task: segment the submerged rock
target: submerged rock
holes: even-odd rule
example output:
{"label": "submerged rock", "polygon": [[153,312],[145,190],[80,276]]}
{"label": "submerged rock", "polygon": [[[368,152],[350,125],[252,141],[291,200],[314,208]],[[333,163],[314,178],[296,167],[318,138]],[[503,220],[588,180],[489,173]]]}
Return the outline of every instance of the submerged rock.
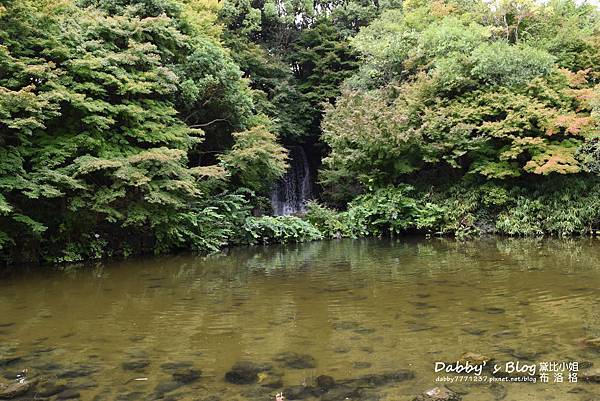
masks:
{"label": "submerged rock", "polygon": [[505,310],[501,308],[495,307],[487,307],[483,309],[485,310],[484,311],[489,314],[501,314],[505,313]]}
{"label": "submerged rock", "polygon": [[254,400],[258,401],[262,400],[266,401],[270,401],[275,397],[272,397],[271,390],[265,388],[259,387],[252,387],[239,393],[244,401],[249,400]]}
{"label": "submerged rock", "polygon": [[575,387],[567,391],[567,393],[572,394],[585,394],[588,392],[585,388],[581,387]]}
{"label": "submerged rock", "polygon": [[96,372],[98,370],[86,365],[81,365],[69,368],[56,373],[57,378],[77,378],[89,376]]}
{"label": "submerged rock", "polygon": [[301,400],[312,396],[313,394],[312,388],[308,386],[296,385],[298,386],[293,386],[283,389],[283,395],[285,399],[292,400]]}
{"label": "submerged rock", "polygon": [[139,400],[144,398],[144,392],[135,391],[134,392],[130,392],[123,394],[119,394],[115,399],[115,401],[134,401]]}
{"label": "submerged rock", "polygon": [[468,334],[476,336],[480,336],[486,333],[488,331],[484,329],[474,328],[463,328],[462,331]]}
{"label": "submerged rock", "polygon": [[410,303],[414,305],[417,309],[429,309],[436,308],[436,306],[434,306],[426,302],[419,301],[413,302],[411,301]]}
{"label": "submerged rock", "polygon": [[258,383],[263,387],[274,389],[277,389],[283,387],[282,373],[276,373],[258,372]]}
{"label": "submerged rock", "polygon": [[199,369],[189,368],[184,369],[180,369],[172,373],[172,376],[175,381],[180,382],[186,384],[193,382],[199,379],[201,375],[201,371]]}
{"label": "submerged rock", "polygon": [[225,375],[225,381],[235,384],[248,384],[257,383],[259,379],[258,373],[271,370],[271,366],[258,364],[252,362],[244,361],[237,361],[234,365]]}
{"label": "submerged rock", "polygon": [[192,362],[184,361],[179,361],[177,362],[167,362],[160,365],[161,370],[162,370],[169,373],[173,373],[178,370],[183,369],[190,368],[194,367]]}
{"label": "submerged rock", "polygon": [[53,373],[56,371],[63,369],[63,365],[53,362],[48,362],[46,363],[38,364],[32,366],[37,370],[42,371],[48,373]]}
{"label": "submerged rock", "polygon": [[352,400],[356,400],[360,399],[361,393],[357,388],[343,385],[337,386],[331,389],[321,396],[321,401],[337,401]]}
{"label": "submerged rock", "polygon": [[156,396],[160,398],[161,397],[166,393],[173,391],[179,388],[183,385],[183,383],[175,381],[163,381],[156,385],[155,390],[154,388],[155,394]]}
{"label": "submerged rock", "polygon": [[376,330],[372,328],[358,328],[352,331],[355,333],[360,334],[371,334],[376,332]]}
{"label": "submerged rock", "polygon": [[469,394],[470,392],[469,384],[465,383],[452,383],[446,385],[446,388],[455,393],[462,396]]}
{"label": "submerged rock", "polygon": [[311,355],[305,354],[300,354],[293,352],[285,352],[277,355],[274,360],[281,363],[286,367],[290,369],[307,369],[316,367],[316,363],[315,359]]}
{"label": "submerged rock", "polygon": [[138,359],[136,360],[132,360],[124,362],[121,365],[122,369],[127,371],[142,372],[143,372],[146,367],[150,365],[150,361],[146,359]]}
{"label": "submerged rock", "polygon": [[0,383],[0,399],[11,399],[25,394],[31,387],[31,383],[26,381],[19,383],[20,382],[15,383],[5,384]]}
{"label": "submerged rock", "polygon": [[46,382],[38,386],[36,390],[36,394],[42,397],[50,397],[60,393],[67,390],[67,384],[60,382]]}
{"label": "submerged rock", "polygon": [[333,388],[336,384],[335,380],[333,377],[326,375],[321,375],[316,378],[316,386],[320,388],[326,390]]}
{"label": "submerged rock", "polygon": [[91,379],[83,382],[80,382],[72,388],[81,389],[86,389],[97,388],[98,386],[98,384],[93,381]]}
{"label": "submerged rock", "polygon": [[104,388],[92,398],[92,401],[107,401],[109,400],[114,401],[114,397],[111,397],[112,393],[112,389],[110,388]]}
{"label": "submerged rock", "polygon": [[495,337],[498,338],[516,338],[519,336],[519,332],[514,330],[510,330],[508,329],[506,330],[502,330],[492,335]]}
{"label": "submerged rock", "polygon": [[461,396],[453,392],[449,389],[445,387],[436,387],[431,389],[424,392],[413,399],[413,401],[459,401],[463,398]]}
{"label": "submerged rock", "polygon": [[499,383],[492,383],[490,386],[490,391],[494,398],[494,400],[499,401],[503,399],[507,396],[507,390],[505,386]]}
{"label": "submerged rock", "polygon": [[521,350],[517,350],[510,348],[501,349],[501,351],[506,353],[514,358],[519,360],[523,360],[533,362],[537,361],[545,352],[538,352]]}
{"label": "submerged rock", "polygon": [[600,368],[594,368],[596,369],[591,369],[584,371],[581,372],[579,376],[581,379],[583,381],[591,383],[600,383]]}
{"label": "submerged rock", "polygon": [[377,387],[385,385],[391,383],[395,383],[404,381],[414,379],[415,375],[414,371],[406,370],[397,370],[399,371],[380,373],[382,374],[371,374],[363,376],[357,379],[349,381],[358,386],[363,387]]}
{"label": "submerged rock", "polygon": [[468,362],[474,365],[479,365],[483,364],[492,360],[492,358],[485,356],[481,354],[469,352],[466,352],[461,356],[459,360],[462,364]]}
{"label": "submerged rock", "polygon": [[579,369],[589,369],[593,367],[594,366],[593,362],[589,361],[580,361],[579,364]]}
{"label": "submerged rock", "polygon": [[0,367],[4,367],[12,365],[22,361],[23,358],[20,356],[12,356],[10,357],[6,357],[0,358]]}
{"label": "submerged rock", "polygon": [[39,357],[46,353],[50,353],[55,351],[57,349],[54,347],[45,347],[43,348],[39,348],[33,351],[32,354],[35,357]]}

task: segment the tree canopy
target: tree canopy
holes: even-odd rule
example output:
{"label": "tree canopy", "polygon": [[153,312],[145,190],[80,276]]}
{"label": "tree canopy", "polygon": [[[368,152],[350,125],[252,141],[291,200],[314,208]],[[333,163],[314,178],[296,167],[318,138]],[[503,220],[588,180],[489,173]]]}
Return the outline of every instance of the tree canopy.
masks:
{"label": "tree canopy", "polygon": [[[209,4],[193,1],[181,4],[168,1],[119,1],[47,2],[14,0],[4,4],[1,17],[0,44],[0,153],[1,220],[0,245],[22,259],[35,260],[41,256],[63,260],[74,260],[108,252],[124,254],[146,249],[164,250],[184,246],[206,248],[202,242],[195,239],[199,230],[197,217],[218,194],[228,189],[231,180],[254,187],[256,178],[245,179],[251,169],[259,169],[272,181],[285,171],[285,151],[277,142],[277,133],[268,131],[269,123],[258,124],[250,87],[220,39],[220,30],[211,28],[217,19]],[[244,157],[250,143],[261,157]],[[207,18],[211,29],[204,29]]]}
{"label": "tree canopy", "polygon": [[464,177],[479,176],[489,180],[505,180],[555,174],[577,174],[588,170],[595,157],[590,151],[596,144],[598,132],[598,63],[594,61],[598,56],[598,12],[594,7],[562,1],[551,2],[545,5],[528,2],[463,3],[435,1],[406,5],[403,10],[388,10],[351,40],[361,59],[360,70],[346,82],[343,93],[335,106],[328,107],[323,127],[323,139],[331,148],[322,178],[334,195],[350,196],[367,188],[395,184],[424,172],[439,169]]}

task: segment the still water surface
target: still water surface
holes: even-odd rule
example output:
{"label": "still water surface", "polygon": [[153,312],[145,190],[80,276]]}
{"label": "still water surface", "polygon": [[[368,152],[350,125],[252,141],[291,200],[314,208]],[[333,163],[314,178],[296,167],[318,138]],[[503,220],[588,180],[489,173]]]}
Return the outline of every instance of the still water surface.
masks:
{"label": "still water surface", "polygon": [[[209,257],[177,256],[98,264],[90,267],[22,273],[0,280],[0,369],[7,378],[26,369],[28,377],[54,381],[77,391],[83,400],[139,400],[156,399],[229,401],[272,400],[275,393],[291,387],[300,397],[317,398],[292,386],[314,386],[318,375],[328,375],[339,381],[402,370],[414,371],[414,379],[387,382],[355,395],[355,399],[408,400],[436,384],[435,361],[455,361],[467,351],[507,362],[579,361],[583,366],[600,365],[600,349],[584,345],[583,339],[600,337],[600,240],[542,241],[515,239],[483,240],[464,243],[450,240],[400,239],[402,240],[326,241],[298,245],[240,249]],[[449,384],[467,400],[598,400],[600,384],[567,382],[561,383],[508,383],[493,385],[486,383]],[[272,370],[258,374],[259,383],[231,384],[223,377],[238,360],[272,365]],[[173,368],[201,370],[200,378],[187,384],[172,381]]]}

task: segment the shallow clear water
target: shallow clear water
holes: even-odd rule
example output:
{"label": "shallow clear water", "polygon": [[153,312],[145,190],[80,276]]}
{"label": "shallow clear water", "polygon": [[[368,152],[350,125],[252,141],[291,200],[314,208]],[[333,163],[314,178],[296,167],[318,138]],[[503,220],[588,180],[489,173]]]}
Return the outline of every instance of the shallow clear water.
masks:
{"label": "shallow clear water", "polygon": [[[414,371],[415,378],[376,386],[355,399],[408,400],[436,384],[435,361],[455,361],[468,351],[506,362],[579,361],[582,366],[600,365],[600,350],[584,344],[584,339],[600,337],[600,240],[545,241],[514,239],[484,240],[463,243],[446,239],[406,239],[393,240],[327,241],[298,245],[240,249],[208,257],[186,256],[162,257],[68,268],[62,271],[21,273],[0,280],[0,370],[8,378],[25,369],[27,377],[59,382],[77,390],[83,400],[147,399],[216,400],[273,400],[275,393],[297,385],[314,386],[316,376],[329,375],[338,381],[403,369]],[[591,400],[600,395],[600,384],[567,382],[563,383],[455,383],[448,386],[464,394],[464,400]],[[273,369],[259,377],[260,383],[243,385],[225,382],[224,375],[239,360],[273,364]],[[174,386],[167,362],[187,362],[202,372],[199,381]],[[275,359],[285,351],[313,356],[311,367],[295,369]],[[273,377],[282,377],[283,388],[263,387]]]}

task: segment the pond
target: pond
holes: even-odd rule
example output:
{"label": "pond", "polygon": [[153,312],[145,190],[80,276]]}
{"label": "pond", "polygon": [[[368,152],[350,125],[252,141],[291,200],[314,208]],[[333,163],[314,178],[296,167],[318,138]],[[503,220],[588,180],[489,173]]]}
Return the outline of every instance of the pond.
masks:
{"label": "pond", "polygon": [[354,400],[409,400],[456,374],[433,371],[436,363],[482,358],[500,362],[501,366],[510,361],[528,365],[551,361],[579,363],[579,381],[570,383],[566,372],[562,383],[555,381],[552,373],[548,383],[532,382],[490,382],[491,372],[484,371],[479,381],[445,383],[466,400],[593,400],[600,396],[600,384],[584,382],[581,375],[600,366],[600,342],[589,341],[600,337],[600,241],[592,239],[562,240],[493,239],[463,242],[445,239],[402,238],[395,240],[326,241],[294,245],[235,249],[207,257],[184,255],[102,263],[92,266],[22,272],[0,280],[0,368],[5,382],[23,377],[37,384],[28,391],[27,400],[36,394],[56,399],[109,400],[147,400],[156,399],[213,401],[274,400],[276,393],[283,392],[284,398],[331,401]]}

